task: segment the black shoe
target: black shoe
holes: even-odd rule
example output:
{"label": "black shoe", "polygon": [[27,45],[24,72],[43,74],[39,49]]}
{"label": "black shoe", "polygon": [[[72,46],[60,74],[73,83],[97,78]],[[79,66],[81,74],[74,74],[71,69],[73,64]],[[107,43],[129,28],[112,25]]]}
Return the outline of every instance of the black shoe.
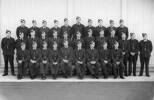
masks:
{"label": "black shoe", "polygon": [[132,75],[135,76],[137,75]]}
{"label": "black shoe", "polygon": [[104,75],[104,79],[107,79],[109,77],[105,76]]}
{"label": "black shoe", "polygon": [[58,77],[55,75],[53,75],[53,79],[56,79]]}
{"label": "black shoe", "polygon": [[20,80],[22,79],[22,76],[21,75],[17,75],[17,79]]}
{"label": "black shoe", "polygon": [[124,79],[126,79],[122,76],[119,78]]}
{"label": "black shoe", "polygon": [[34,75],[31,75],[30,77],[32,80],[35,79]]}
{"label": "black shoe", "polygon": [[114,79],[117,79],[117,76],[114,76]]}
{"label": "black shoe", "polygon": [[144,76],[140,74],[139,76]]}
{"label": "black shoe", "polygon": [[148,77],[150,77],[150,75],[145,75]]}
{"label": "black shoe", "polygon": [[5,73],[1,76],[6,76],[9,75]]}
{"label": "black shoe", "polygon": [[79,75],[78,78],[82,80],[83,79],[83,75]]}

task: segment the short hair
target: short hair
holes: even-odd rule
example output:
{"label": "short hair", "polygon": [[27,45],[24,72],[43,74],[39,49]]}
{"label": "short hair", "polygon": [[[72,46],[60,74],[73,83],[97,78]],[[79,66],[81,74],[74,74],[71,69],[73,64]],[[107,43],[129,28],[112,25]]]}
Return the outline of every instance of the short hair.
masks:
{"label": "short hair", "polygon": [[68,19],[68,18],[64,18],[64,22],[69,20]]}
{"label": "short hair", "polygon": [[37,44],[37,42],[35,41],[33,41],[32,44],[33,45]]}
{"label": "short hair", "polygon": [[43,41],[43,45],[46,44],[48,43],[45,41]]}
{"label": "short hair", "polygon": [[111,23],[115,21],[113,20],[108,21]]}
{"label": "short hair", "polygon": [[27,44],[25,42],[21,42],[21,46],[22,46]]}
{"label": "short hair", "polygon": [[91,22],[93,20],[89,19],[88,18],[88,22]]}
{"label": "short hair", "polygon": [[7,29],[6,32],[7,33],[11,33],[11,31]]}
{"label": "short hair", "polygon": [[132,36],[136,33],[130,33],[130,36]]}
{"label": "short hair", "polygon": [[31,31],[30,29],[30,33],[33,32],[34,32],[36,31],[32,29]]}
{"label": "short hair", "polygon": [[76,19],[77,20],[82,17],[77,16]]}
{"label": "short hair", "polygon": [[80,41],[78,41],[77,44],[82,44],[82,42]]}
{"label": "short hair", "polygon": [[42,23],[43,24],[47,22],[46,20],[43,20]]}
{"label": "short hair", "polygon": [[119,20],[120,24],[121,23],[125,21],[122,19]]}
{"label": "short hair", "polygon": [[98,19],[98,22],[103,21],[102,19]]}
{"label": "short hair", "polygon": [[119,44],[116,40],[114,43],[114,45]]}
{"label": "short hair", "polygon": [[54,20],[54,23],[58,22],[58,20]]}
{"label": "short hair", "polygon": [[36,20],[32,20],[32,23],[36,23]]}
{"label": "short hair", "polygon": [[145,37],[147,34],[148,33],[142,33],[142,37]]}
{"label": "short hair", "polygon": [[92,32],[92,29],[88,29],[88,32]]}
{"label": "short hair", "polygon": [[21,19],[20,22],[23,23],[25,22],[25,19]]}

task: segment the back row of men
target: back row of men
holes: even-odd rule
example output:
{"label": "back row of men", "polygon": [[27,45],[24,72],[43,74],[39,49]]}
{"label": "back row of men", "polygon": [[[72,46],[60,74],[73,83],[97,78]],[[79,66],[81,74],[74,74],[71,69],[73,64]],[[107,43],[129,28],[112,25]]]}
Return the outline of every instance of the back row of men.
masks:
{"label": "back row of men", "polygon": [[[2,43],[1,45],[3,52],[5,64],[5,67],[3,76],[8,75],[8,60],[11,66],[12,75],[14,75],[14,66],[13,61],[14,55],[14,51],[15,47],[17,51],[18,75],[16,76],[20,79],[26,75],[27,69],[31,78],[35,78],[39,73],[42,79],[46,79],[47,73],[49,69],[52,73],[54,79],[56,78],[59,71],[63,73],[64,77],[71,76],[74,71],[74,69],[81,80],[88,71],[89,71],[92,76],[99,79],[99,72],[103,72],[104,78],[107,78],[111,73],[116,79],[118,75],[123,79],[125,74],[125,76],[131,75],[133,68],[133,75],[136,76],[136,63],[138,58],[138,54],[140,54],[141,67],[140,72],[140,76],[144,75],[142,74],[145,66],[146,76],[150,76],[149,73],[149,63],[152,50],[153,49],[151,41],[147,39],[147,34],[145,33],[142,34],[143,38],[139,43],[135,38],[135,34],[130,32],[130,38],[131,39],[127,40],[128,36],[128,28],[124,27],[123,20],[120,20],[121,25],[116,29],[113,25],[114,21],[110,21],[112,27],[106,29],[106,28],[101,25],[102,20],[97,20],[100,24],[97,28],[92,27],[92,20],[88,20],[89,25],[85,28],[80,22],[80,17],[77,17],[77,24],[73,25],[72,28],[68,26],[68,20],[64,18],[65,25],[61,29],[57,27],[58,21],[54,21],[56,28],[55,27],[50,30],[46,27],[41,27],[40,29],[35,26],[30,28],[30,30],[24,26],[25,21],[21,20],[22,25],[17,28],[17,35],[18,39],[15,41],[11,36],[11,32],[6,30],[7,36],[2,39]],[[46,21],[43,21],[43,26],[46,26]],[[34,20],[32,24],[37,24]],[[71,66],[74,65],[75,67]]]}

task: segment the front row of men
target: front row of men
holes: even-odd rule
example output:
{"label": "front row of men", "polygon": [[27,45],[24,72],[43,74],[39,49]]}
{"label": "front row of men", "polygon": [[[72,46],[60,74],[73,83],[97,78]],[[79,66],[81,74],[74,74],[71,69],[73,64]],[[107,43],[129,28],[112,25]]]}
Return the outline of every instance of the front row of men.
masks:
{"label": "front row of men", "polygon": [[[145,66],[146,76],[150,77],[149,76],[149,62],[152,50],[152,45],[151,41],[147,39],[147,34],[142,34],[143,38],[144,39],[140,41],[140,43],[134,38],[134,34],[131,34],[131,39],[129,40],[130,44],[129,43],[130,47],[128,51],[125,48],[127,42],[126,41],[122,39],[121,41],[113,41],[113,44],[112,41],[112,35],[109,42],[104,42],[99,45],[100,48],[96,49],[95,44],[96,46],[95,41],[88,41],[89,48],[83,48],[83,42],[81,41],[77,41],[77,46],[76,48],[72,48],[69,44],[69,40],[63,41],[63,45],[60,49],[58,48],[59,44],[55,40],[52,45],[52,49],[48,49],[48,43],[45,41],[42,42],[42,49],[37,48],[40,46],[35,40],[34,42],[33,40],[31,49],[26,49],[27,44],[23,41],[20,46],[22,50],[17,50],[17,54],[18,72],[17,79],[21,79],[28,74],[31,78],[32,79],[36,78],[36,76],[41,75],[42,80],[43,79],[47,79],[46,78],[49,73],[50,72],[53,76],[54,79],[56,79],[57,75],[61,74],[66,78],[71,76],[75,74],[76,73],[80,79],[83,79],[85,74],[89,74],[93,76],[95,78],[99,78],[100,73],[102,73],[104,77],[104,78],[108,78],[109,75],[114,75],[114,78],[117,78],[119,76],[123,79],[125,74],[125,76],[127,76],[131,75],[132,69],[132,63],[133,65],[133,75],[136,76],[136,65],[138,54],[138,50],[139,50],[141,66],[140,75],[138,76],[142,76],[144,68]],[[10,62],[12,75],[15,75],[14,70],[13,58],[14,58],[15,41],[11,36],[10,31],[7,32],[7,37],[3,38],[2,41],[1,47],[3,51],[4,59],[5,63],[4,72],[3,76],[9,75],[8,74],[8,62]],[[129,60],[129,69],[127,66],[128,58]],[[122,35],[122,37],[125,36],[126,35]],[[113,45],[109,44],[112,43]]]}

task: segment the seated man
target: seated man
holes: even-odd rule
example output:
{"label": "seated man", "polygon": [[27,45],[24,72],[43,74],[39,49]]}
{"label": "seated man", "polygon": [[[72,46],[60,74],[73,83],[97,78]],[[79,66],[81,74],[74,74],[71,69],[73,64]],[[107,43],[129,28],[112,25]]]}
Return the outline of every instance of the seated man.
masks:
{"label": "seated man", "polygon": [[111,53],[109,49],[107,47],[107,42],[104,42],[103,47],[103,48],[99,50],[100,60],[100,64],[101,62],[102,69],[104,76],[104,78],[108,78],[108,76],[112,71],[111,58],[111,54],[109,53]]}
{"label": "seated man", "polygon": [[58,78],[57,77],[57,76],[59,69],[60,55],[59,56],[58,43],[56,42],[53,43],[53,48],[50,53],[50,68],[52,72],[53,78],[54,79]]}
{"label": "seated man", "polygon": [[119,73],[120,78],[123,79],[124,79],[123,75],[124,69],[123,58],[122,51],[123,50],[119,49],[119,43],[117,42],[116,41],[114,45],[115,47],[116,48],[111,51],[112,55],[113,71],[115,80],[118,76]]}
{"label": "seated man", "polygon": [[21,44],[21,51],[20,49],[17,53],[17,57],[16,60],[17,58],[18,68],[18,72],[17,79],[22,79],[26,74],[27,69],[29,61],[29,51],[25,49],[26,47],[26,45],[23,41]]}
{"label": "seated man", "polygon": [[68,41],[64,41],[63,45],[65,46],[61,48],[61,56],[60,54],[61,58],[61,64],[62,72],[64,73],[64,77],[67,78],[68,76],[72,76],[72,70],[73,70],[72,66],[73,54],[73,50],[70,46],[69,48]]}
{"label": "seated man", "polygon": [[98,61],[99,57],[97,49],[95,49],[95,43],[93,40],[90,44],[90,49],[87,50],[87,66],[92,76],[97,79],[99,78],[99,73],[100,65]]}
{"label": "seated man", "polygon": [[43,46],[41,50],[41,56],[40,69],[41,79],[45,80],[46,78],[47,73],[49,65],[49,55],[50,53],[48,48],[46,47],[48,46],[47,42],[44,41],[42,45]]}
{"label": "seated man", "polygon": [[33,79],[38,75],[39,67],[41,56],[41,52],[37,47],[37,43],[34,41],[32,45],[32,49],[30,51],[30,61],[29,65],[30,73],[30,78]]}
{"label": "seated man", "polygon": [[74,51],[75,65],[76,69],[79,79],[83,79],[85,72],[86,68],[85,59],[86,58],[85,53],[85,49],[82,48],[82,43],[80,40],[77,44],[77,47]]}

